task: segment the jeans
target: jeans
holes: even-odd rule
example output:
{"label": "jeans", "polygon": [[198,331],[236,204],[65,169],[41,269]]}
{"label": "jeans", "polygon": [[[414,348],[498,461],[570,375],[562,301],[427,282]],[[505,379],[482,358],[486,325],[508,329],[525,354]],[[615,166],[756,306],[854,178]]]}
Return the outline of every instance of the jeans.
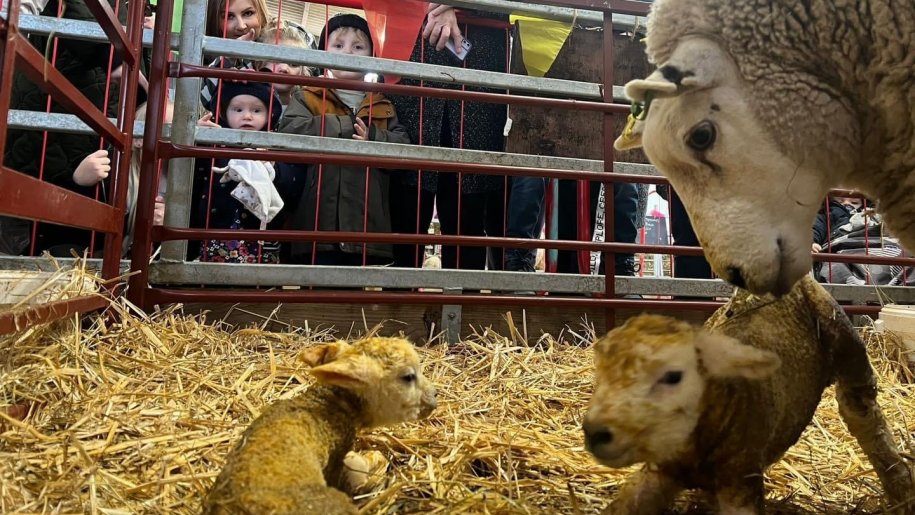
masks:
{"label": "jeans", "polygon": [[[544,203],[546,189],[549,179],[538,177],[518,177],[512,178],[508,206],[506,237],[538,239],[544,223],[545,212]],[[505,253],[506,271],[524,271],[531,272],[535,270],[536,251],[532,249],[508,248]]]}

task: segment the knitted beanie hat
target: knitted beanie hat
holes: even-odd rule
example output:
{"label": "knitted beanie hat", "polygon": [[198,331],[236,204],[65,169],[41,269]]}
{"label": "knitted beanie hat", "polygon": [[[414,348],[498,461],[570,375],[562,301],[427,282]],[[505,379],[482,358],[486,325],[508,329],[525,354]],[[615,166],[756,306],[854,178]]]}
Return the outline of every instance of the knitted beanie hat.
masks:
{"label": "knitted beanie hat", "polygon": [[341,13],[330,18],[327,22],[320,35],[318,45],[318,50],[326,50],[326,45],[327,39],[331,33],[340,28],[347,27],[352,27],[364,33],[367,37],[372,48],[370,50],[374,48],[374,43],[372,37],[367,21],[358,15]]}
{"label": "knitted beanie hat", "polygon": [[228,128],[228,119],[226,112],[228,105],[233,98],[239,95],[249,95],[259,99],[264,103],[270,115],[268,130],[276,130],[283,112],[283,107],[279,98],[268,83],[229,81],[221,80],[221,93],[215,95],[209,110],[215,114],[216,110],[212,108],[216,98],[220,100],[220,107],[218,115],[219,119],[218,123],[222,126]]}

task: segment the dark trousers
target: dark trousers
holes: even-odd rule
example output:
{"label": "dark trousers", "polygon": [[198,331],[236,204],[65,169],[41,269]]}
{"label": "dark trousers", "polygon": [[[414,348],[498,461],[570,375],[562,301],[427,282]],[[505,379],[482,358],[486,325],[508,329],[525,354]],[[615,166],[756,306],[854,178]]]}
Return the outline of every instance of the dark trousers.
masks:
{"label": "dark trousers", "polygon": [[[613,191],[614,197],[614,221],[612,241],[630,243],[636,243],[638,234],[638,185],[630,183],[614,183]],[[557,203],[559,211],[559,239],[577,240],[577,181],[559,180],[559,198]],[[558,251],[557,272],[564,273],[590,273],[586,270],[579,270],[577,251]],[[635,275],[634,254],[615,254],[616,275]],[[590,188],[589,220],[593,228],[600,187],[600,183],[592,182]],[[603,261],[600,266],[599,273],[603,274],[605,269]],[[611,241],[609,233],[604,241]]]}
{"label": "dark trousers", "polygon": [[[671,224],[671,231],[674,245],[681,246],[696,246],[700,245],[682,202],[674,191],[668,198]],[[691,256],[675,255],[673,276],[680,278],[691,278],[710,279],[714,277],[710,265],[703,256]]]}
{"label": "dark trousers", "polygon": [[[412,234],[425,234],[432,219],[435,197],[435,193],[423,190],[417,186],[405,184],[400,180],[393,178],[390,185],[390,200],[392,229],[393,233]],[[424,257],[424,245],[418,244],[393,244],[394,266],[403,267],[421,267]]]}
{"label": "dark trousers", "polygon": [[[440,173],[436,202],[442,233],[450,235],[479,236],[500,236],[504,234],[504,189],[500,188],[490,191],[475,193],[459,192],[458,177],[456,173]],[[484,270],[489,263],[489,269],[502,269],[502,249],[493,247],[467,246],[458,246],[444,245],[442,249],[442,267],[448,269]],[[460,214],[458,208],[460,202]]]}
{"label": "dark trousers", "polygon": [[[520,238],[535,239],[539,238],[544,223],[545,211],[545,194],[549,179],[540,177],[519,177],[511,178],[510,196],[508,202],[506,236]],[[505,253],[505,269],[511,271],[524,271],[531,272],[535,270],[536,253],[535,249],[508,248]]]}

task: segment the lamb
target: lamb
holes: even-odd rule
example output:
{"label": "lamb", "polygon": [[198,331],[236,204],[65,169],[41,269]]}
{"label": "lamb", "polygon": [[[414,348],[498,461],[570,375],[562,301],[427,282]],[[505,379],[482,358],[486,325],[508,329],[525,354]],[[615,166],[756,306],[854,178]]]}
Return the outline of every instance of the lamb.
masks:
{"label": "lamb", "polygon": [[738,289],[729,302],[710,317],[704,329],[665,316],[646,314],[634,317],[595,343],[595,387],[583,424],[586,448],[604,465],[619,468],[642,462],[646,464],[628,479],[604,514],[658,514],[683,490],[697,488],[714,496],[720,513],[763,513],[764,488],[762,472],[796,442],[811,420],[825,388],[836,380],[840,415],[868,457],[884,487],[889,512],[915,513],[915,487],[909,467],[903,462],[877,401],[876,381],[862,340],[834,300],[811,276],[804,277],[785,297],[757,296]]}
{"label": "lamb", "polygon": [[309,347],[297,357],[308,366],[317,383],[299,397],[273,403],[249,426],[232,452],[204,502],[204,513],[213,515],[245,513],[347,515],[359,513],[350,497],[336,488],[355,482],[353,477],[347,477],[344,464],[364,469],[371,466],[349,452],[352,448],[357,430],[428,417],[436,405],[435,389],[423,375],[418,353],[406,339],[373,337],[350,344],[341,341]]}
{"label": "lamb", "polygon": [[876,200],[889,230],[910,250],[915,251],[915,71],[915,2],[888,0],[809,0],[798,2],[767,0],[656,0],[649,15],[646,41],[649,60],[659,68],[644,80],[630,81],[624,90],[634,102],[632,124],[615,142],[616,149],[644,148],[646,154],[680,194],[704,250],[717,275],[755,293],[784,293],[811,268],[811,226],[829,188],[847,187]]}

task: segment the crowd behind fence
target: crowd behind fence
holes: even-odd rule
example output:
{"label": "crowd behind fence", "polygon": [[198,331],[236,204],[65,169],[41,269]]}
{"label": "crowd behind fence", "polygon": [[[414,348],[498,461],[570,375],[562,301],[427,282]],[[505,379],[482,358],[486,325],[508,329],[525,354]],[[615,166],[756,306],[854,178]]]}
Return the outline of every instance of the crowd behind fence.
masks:
{"label": "crowd behind fence", "polygon": [[[305,12],[323,8],[326,33],[312,33],[305,27],[315,16],[284,20],[284,0],[270,13],[263,0],[184,0],[180,17],[166,0],[128,15],[124,2],[23,2],[22,14],[5,11],[3,28],[17,27],[99,114],[74,116],[74,106],[37,90],[37,57],[3,62],[3,73],[14,89],[4,126],[4,178],[23,175],[59,187],[0,205],[1,265],[20,266],[24,256],[105,256],[109,277],[117,271],[119,258],[131,258],[130,294],[140,305],[181,300],[224,301],[472,303],[550,303],[561,306],[713,308],[731,290],[711,273],[675,193],[642,155],[617,162],[610,142],[629,106],[615,77],[639,72],[632,57],[620,71],[620,48],[638,45],[649,2],[610,2],[622,15],[575,9],[589,4],[578,0],[553,1],[550,6],[495,0],[452,0],[419,17],[416,32],[384,34],[385,56],[380,53],[377,26],[354,14],[332,16],[331,7],[310,3]],[[890,299],[908,301],[913,262],[854,191],[828,198],[814,228],[815,275],[823,282],[857,286],[883,285]],[[532,77],[524,65],[522,22],[509,23],[509,12],[560,20],[568,26],[565,57],[574,61],[573,44],[599,66]],[[437,47],[435,30],[458,27],[470,45],[466,57]],[[830,288],[839,300],[875,304],[882,299],[873,289]],[[81,195],[116,207],[107,213],[77,200]],[[519,134],[551,136],[528,149]],[[592,130],[590,140],[566,124],[578,121]],[[95,11],[117,23],[98,25]],[[602,45],[587,47],[586,38],[596,35]],[[298,291],[271,291],[277,286],[300,286]]]}

